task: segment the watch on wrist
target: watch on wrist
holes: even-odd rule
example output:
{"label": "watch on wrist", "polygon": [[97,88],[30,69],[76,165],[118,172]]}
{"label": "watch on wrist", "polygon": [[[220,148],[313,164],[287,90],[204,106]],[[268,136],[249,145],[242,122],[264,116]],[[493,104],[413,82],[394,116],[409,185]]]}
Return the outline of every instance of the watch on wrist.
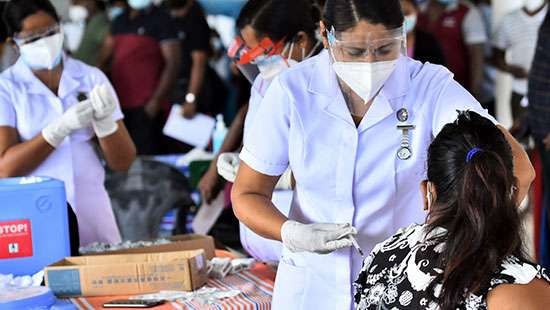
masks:
{"label": "watch on wrist", "polygon": [[195,94],[191,93],[188,93],[185,97],[185,101],[188,103],[195,103],[196,99],[196,98]]}

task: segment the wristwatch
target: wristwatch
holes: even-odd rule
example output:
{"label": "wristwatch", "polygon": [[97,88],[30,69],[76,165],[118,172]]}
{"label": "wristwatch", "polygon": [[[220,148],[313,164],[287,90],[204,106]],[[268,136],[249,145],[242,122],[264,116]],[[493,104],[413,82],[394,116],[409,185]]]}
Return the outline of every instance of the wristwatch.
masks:
{"label": "wristwatch", "polygon": [[186,102],[189,103],[194,103],[196,101],[196,97],[195,94],[191,93],[188,93],[185,97]]}

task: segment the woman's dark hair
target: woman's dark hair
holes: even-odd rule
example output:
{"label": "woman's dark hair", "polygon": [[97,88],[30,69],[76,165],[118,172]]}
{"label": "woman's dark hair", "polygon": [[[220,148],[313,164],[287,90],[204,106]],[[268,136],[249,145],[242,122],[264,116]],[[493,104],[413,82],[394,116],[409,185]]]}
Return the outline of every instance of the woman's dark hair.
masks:
{"label": "woman's dark hair", "polygon": [[490,278],[505,257],[512,255],[525,260],[521,235],[521,222],[516,202],[515,178],[513,171],[513,157],[511,149],[504,135],[492,122],[475,112],[460,112],[456,122],[445,126],[430,146],[428,156],[428,179],[435,187],[437,194],[436,200],[430,211],[428,228],[432,231],[440,226],[448,232],[443,236],[435,236],[440,242],[445,242],[445,248],[439,257],[439,265],[443,272],[434,283],[442,282],[443,286],[439,301],[441,309],[455,309],[470,293],[476,293],[485,286],[489,285]]}
{"label": "woman's dark hair", "polygon": [[372,24],[381,24],[390,29],[402,27],[404,20],[399,0],[326,0],[324,8],[323,21],[326,27],[329,31],[333,26],[336,31],[342,32],[354,27],[360,20],[364,20]]}
{"label": "woman's dark hair", "polygon": [[241,30],[247,26],[251,26],[259,36],[266,36],[270,38],[274,41],[279,41],[283,39],[292,40],[301,31],[305,32],[310,38],[315,38],[318,23],[320,20],[320,12],[319,7],[310,0],[249,0],[241,11],[237,21],[237,27]]}
{"label": "woman's dark hair", "polygon": [[5,7],[2,16],[4,24],[5,25],[8,37],[12,37],[22,29],[22,23],[24,19],[40,11],[42,11],[53,17],[58,23],[60,20],[58,16],[56,10],[49,0],[10,0]]}

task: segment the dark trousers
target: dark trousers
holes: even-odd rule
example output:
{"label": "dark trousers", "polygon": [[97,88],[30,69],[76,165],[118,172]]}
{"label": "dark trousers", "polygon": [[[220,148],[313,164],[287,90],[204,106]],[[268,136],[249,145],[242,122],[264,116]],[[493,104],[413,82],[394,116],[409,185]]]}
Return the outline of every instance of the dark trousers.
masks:
{"label": "dark trousers", "polygon": [[164,123],[164,118],[160,115],[154,118],[149,117],[145,112],[144,107],[139,108],[123,109],[124,119],[125,126],[126,126],[132,139],[136,146],[139,155],[156,155],[160,154],[160,141],[162,137],[162,131]]}
{"label": "dark trousers", "polygon": [[545,267],[550,268],[550,151],[545,149],[545,145],[541,142],[536,144],[540,154],[542,166],[543,190],[543,218],[541,218],[541,234],[544,234],[541,237],[541,243],[540,254],[541,264]]}

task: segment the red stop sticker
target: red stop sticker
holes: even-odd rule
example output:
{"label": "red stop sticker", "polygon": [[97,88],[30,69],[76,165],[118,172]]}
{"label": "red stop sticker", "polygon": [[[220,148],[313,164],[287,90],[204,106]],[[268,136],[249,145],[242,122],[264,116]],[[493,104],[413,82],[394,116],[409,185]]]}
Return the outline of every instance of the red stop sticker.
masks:
{"label": "red stop sticker", "polygon": [[31,224],[30,220],[17,220],[19,221],[0,222],[0,259],[4,259],[25,257],[29,257],[33,255],[32,246],[32,239]]}

